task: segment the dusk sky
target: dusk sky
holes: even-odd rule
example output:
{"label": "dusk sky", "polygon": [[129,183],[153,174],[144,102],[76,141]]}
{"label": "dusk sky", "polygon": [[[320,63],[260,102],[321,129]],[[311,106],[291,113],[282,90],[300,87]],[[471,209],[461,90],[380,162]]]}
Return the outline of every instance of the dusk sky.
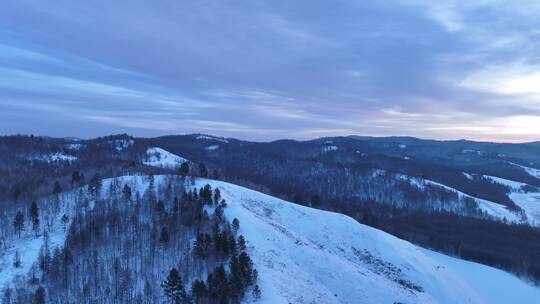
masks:
{"label": "dusk sky", "polygon": [[192,133],[203,133],[262,141],[283,138],[305,139],[333,135],[410,135],[424,138],[489,140],[518,142],[540,140],[540,0],[507,1],[485,0],[465,1],[401,0],[381,1],[335,0],[262,1],[258,0],[214,1],[201,0],[113,1],[43,1],[5,0],[0,9],[0,134],[31,133],[39,135],[89,137],[125,132],[138,136]]}

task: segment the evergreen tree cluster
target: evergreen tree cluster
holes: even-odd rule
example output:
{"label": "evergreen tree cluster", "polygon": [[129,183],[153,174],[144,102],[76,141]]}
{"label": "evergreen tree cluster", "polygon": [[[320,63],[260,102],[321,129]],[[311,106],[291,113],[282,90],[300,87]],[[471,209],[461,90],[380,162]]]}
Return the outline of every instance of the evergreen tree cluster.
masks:
{"label": "evergreen tree cluster", "polygon": [[[196,189],[192,187],[186,189],[187,181],[178,176],[160,177],[148,176],[126,183],[120,179],[109,182],[94,181],[94,187],[84,188],[69,195],[54,196],[50,200],[63,204],[62,200],[70,200],[77,212],[69,215],[52,204],[32,204],[27,212],[22,211],[14,215],[12,227],[24,229],[26,223],[33,228],[35,221],[44,239],[44,246],[40,249],[38,261],[31,271],[31,279],[12,289],[5,290],[4,296],[10,298],[10,303],[181,303],[238,303],[247,292],[260,295],[260,288],[255,287],[257,274],[247,250],[245,238],[237,233],[241,224],[237,220],[231,225],[222,214],[226,204],[219,191],[208,185]],[[67,237],[63,249],[49,245],[48,226],[50,217],[55,219],[67,230]],[[15,267],[26,266],[18,254],[13,263]],[[149,187],[139,187],[142,179]]]}

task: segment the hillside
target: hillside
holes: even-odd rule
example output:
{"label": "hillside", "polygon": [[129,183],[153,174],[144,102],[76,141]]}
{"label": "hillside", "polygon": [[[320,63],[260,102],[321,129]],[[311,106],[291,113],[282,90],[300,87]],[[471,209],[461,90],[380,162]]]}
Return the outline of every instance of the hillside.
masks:
{"label": "hillside", "polygon": [[[540,296],[540,289],[533,287],[511,275],[489,267],[448,257],[423,249],[385,233],[360,224],[346,216],[293,204],[261,193],[228,183],[204,179],[185,181],[177,177],[164,175],[151,178],[140,176],[126,176],[103,181],[99,195],[95,201],[90,195],[85,199],[87,189],[77,190],[61,194],[57,201],[61,203],[50,210],[43,208],[42,218],[49,220],[50,249],[62,245],[64,239],[72,239],[75,230],[62,228],[60,215],[68,214],[70,219],[77,219],[82,213],[96,216],[101,213],[99,204],[109,201],[119,205],[113,208],[130,210],[127,201],[108,199],[121,194],[120,190],[126,185],[132,189],[134,196],[143,195],[148,198],[154,191],[157,199],[164,199],[169,186],[198,190],[208,185],[220,192],[227,205],[224,214],[228,221],[239,219],[239,233],[248,240],[247,249],[259,274],[258,281],[262,291],[261,297],[257,302],[250,294],[245,298],[245,302],[273,303],[375,303],[508,303],[501,295],[510,290],[520,290],[513,294],[514,303],[529,303]],[[0,276],[3,290],[19,275],[33,276],[29,272],[32,264],[37,262],[44,237],[34,238],[31,231],[27,231],[0,260],[3,266]],[[161,263],[156,264],[152,270],[153,278],[156,283],[163,280],[163,274],[168,264],[191,255],[190,249],[166,251]],[[186,288],[195,279],[205,275],[206,268],[188,266],[185,278]],[[11,264],[14,250],[22,253],[24,267],[14,272]],[[145,221],[149,220],[155,207],[142,208],[139,217]],[[100,248],[115,248],[115,238],[106,238]],[[101,226],[114,228],[114,218],[105,219]],[[493,285],[487,287],[482,281],[488,276]],[[85,261],[74,254],[74,264]],[[144,251],[150,250],[142,243],[137,248]],[[134,286],[145,285],[135,277]],[[40,207],[52,200],[48,198],[40,202]],[[86,208],[80,210],[80,202],[88,204]],[[85,280],[83,272],[73,274]],[[170,202],[166,200],[164,206],[169,211]],[[182,231],[170,231],[171,237]]]}

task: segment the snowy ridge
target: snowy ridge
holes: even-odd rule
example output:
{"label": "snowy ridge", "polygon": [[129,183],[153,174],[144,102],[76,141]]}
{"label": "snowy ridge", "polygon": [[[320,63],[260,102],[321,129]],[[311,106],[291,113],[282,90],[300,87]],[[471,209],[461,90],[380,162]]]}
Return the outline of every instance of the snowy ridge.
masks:
{"label": "snowy ridge", "polygon": [[514,163],[509,163],[511,164],[519,167],[526,171],[528,174],[536,178],[540,179],[540,170],[535,168],[532,168],[524,166]]}
{"label": "snowy ridge", "polygon": [[130,139],[129,140],[125,139],[115,139],[117,140],[113,140],[107,141],[119,152],[120,152],[134,145],[134,140]]}
{"label": "snowy ridge", "polygon": [[188,162],[188,160],[158,147],[152,147],[147,149],[146,156],[145,160],[143,161],[144,165],[164,168],[174,168],[178,167],[183,163]]}
{"label": "snowy ridge", "polygon": [[[344,215],[313,209],[294,204],[238,186],[216,181],[197,180],[196,187],[201,187],[208,183],[214,188],[219,188],[228,205],[224,212],[228,218],[239,218],[241,225],[240,231],[252,244],[252,256],[260,275],[259,282],[263,290],[262,303],[452,303],[508,303],[503,300],[497,302],[491,301],[511,288],[517,288],[523,291],[515,303],[529,303],[523,299],[533,299],[540,296],[540,289],[530,286],[511,275],[493,268],[452,258],[425,250],[383,232],[360,224]],[[500,288],[478,288],[483,276],[494,276],[494,282],[501,282]]]}
{"label": "snowy ridge", "polygon": [[469,198],[474,200],[477,204],[478,208],[487,214],[492,217],[500,220],[504,220],[513,223],[525,223],[526,221],[521,213],[517,213],[510,210],[505,206],[494,202],[479,198],[471,196],[462,192],[458,190],[437,182],[425,179],[403,175],[396,175],[402,179],[408,181],[413,185],[423,190],[426,185],[430,185],[443,188],[449,191],[455,192],[459,198]]}
{"label": "snowy ridge", "polygon": [[[517,303],[532,303],[540,297],[540,289],[531,286],[509,274],[493,268],[453,258],[420,248],[381,231],[360,224],[347,216],[296,205],[249,189],[223,182],[197,178],[193,184],[186,183],[187,187],[201,188],[207,184],[220,189],[221,195],[226,201],[225,216],[230,220],[236,218],[240,220],[240,233],[246,236],[250,253],[259,272],[259,284],[262,290],[262,298],[256,303],[365,303],[370,304],[389,303],[420,304],[428,303],[459,304],[475,303],[482,304]],[[0,258],[0,290],[17,277],[28,273],[33,262],[37,262],[38,253],[44,239],[26,235]],[[59,246],[65,241],[65,233],[60,223],[59,215],[66,213],[72,219],[76,209],[73,203],[80,190],[87,191],[85,187],[61,194],[59,200],[58,217],[50,219],[51,246]],[[112,184],[120,186],[127,184],[136,192],[145,193],[150,181],[146,176],[124,176],[103,181],[101,195],[107,195]],[[11,264],[15,248],[23,254],[23,268],[14,270]],[[182,180],[176,176],[159,175],[154,177],[155,185]],[[92,208],[94,202],[90,201],[88,208]],[[254,301],[248,297],[245,302]],[[487,277],[490,283],[486,284]]]}
{"label": "snowy ridge", "polygon": [[221,147],[218,145],[211,145],[204,148],[208,151],[214,151],[219,149]]}
{"label": "snowy ridge", "polygon": [[510,199],[524,211],[527,218],[528,223],[533,226],[540,226],[540,191],[537,190],[529,192],[524,190],[524,187],[528,186],[527,184],[501,178],[490,176],[483,176],[490,179],[497,183],[508,186],[511,190],[509,195]]}
{"label": "snowy ridge", "polygon": [[72,155],[67,154],[59,152],[51,154],[36,155],[28,157],[28,160],[37,161],[41,161],[50,163],[55,162],[72,162],[77,160],[78,158]]}
{"label": "snowy ridge", "polygon": [[226,139],[221,137],[212,136],[208,135],[199,135],[195,138],[198,140],[211,140],[220,142],[224,143],[228,143],[230,142]]}

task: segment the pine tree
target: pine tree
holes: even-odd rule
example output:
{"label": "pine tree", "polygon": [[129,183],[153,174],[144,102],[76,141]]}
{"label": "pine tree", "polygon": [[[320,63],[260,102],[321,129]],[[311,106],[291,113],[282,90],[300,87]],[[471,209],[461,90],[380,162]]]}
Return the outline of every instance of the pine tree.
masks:
{"label": "pine tree", "polygon": [[79,171],[75,171],[75,173],[74,171],[72,175],[71,182],[73,184],[80,183],[81,181],[81,174],[80,176]]}
{"label": "pine tree", "polygon": [[203,302],[204,298],[207,297],[207,289],[206,285],[204,281],[198,280],[196,280],[192,283],[191,292],[196,304]]}
{"label": "pine tree", "polygon": [[19,268],[22,267],[22,263],[20,255],[18,251],[18,250],[15,252],[13,265],[15,268]]}
{"label": "pine tree", "polygon": [[220,202],[221,197],[221,193],[219,189],[220,188],[216,188],[214,191],[214,203],[217,204]]}
{"label": "pine tree", "polygon": [[213,300],[217,301],[219,303],[227,303],[227,298],[229,294],[228,281],[226,273],[223,265],[216,267],[214,271],[210,275],[209,273],[207,281],[208,291],[209,297]]}
{"label": "pine tree", "polygon": [[235,303],[240,299],[244,295],[244,291],[245,287],[240,267],[240,264],[237,257],[233,255],[231,258],[229,266],[230,276],[230,281],[231,295]]}
{"label": "pine tree", "polygon": [[41,286],[39,287],[38,287],[34,295],[33,302],[35,304],[45,304],[45,300],[46,294],[45,289]]}
{"label": "pine tree", "polygon": [[238,243],[237,241],[238,246],[238,250],[241,251],[245,251],[246,249],[246,241],[243,235],[240,235],[238,238]]}
{"label": "pine tree", "polygon": [[98,195],[100,191],[102,186],[102,182],[101,177],[99,173],[96,173],[91,179],[89,185],[88,184],[88,189],[91,194]]}
{"label": "pine tree", "polygon": [[64,231],[66,231],[67,227],[67,225],[69,222],[69,218],[67,214],[63,214],[63,215],[61,219],[62,226]]}
{"label": "pine tree", "polygon": [[19,210],[16,214],[14,221],[14,228],[20,239],[21,233],[24,229],[24,217],[23,213]]}
{"label": "pine tree", "polygon": [[163,201],[161,200],[159,200],[156,205],[155,207],[155,211],[160,215],[164,215],[162,214],[165,213],[165,206]]}
{"label": "pine tree", "polygon": [[54,184],[53,188],[53,192],[51,192],[55,195],[58,194],[62,192],[62,188],[59,182],[57,180]]}
{"label": "pine tree", "polygon": [[7,287],[4,291],[3,297],[2,299],[2,303],[5,304],[10,304],[12,303],[13,293],[12,289],[9,287]]}
{"label": "pine tree", "polygon": [[34,200],[31,205],[29,213],[30,213],[30,218],[32,225],[32,230],[35,232],[36,236],[38,235],[40,226],[39,211],[39,209],[36,202]]}
{"label": "pine tree", "polygon": [[311,206],[316,207],[320,206],[321,204],[321,199],[319,195],[314,195],[311,200]]}
{"label": "pine tree", "polygon": [[128,202],[130,202],[132,197],[132,192],[131,187],[130,187],[126,184],[125,184],[122,190],[122,192],[124,199]]}
{"label": "pine tree", "polygon": [[184,178],[189,174],[190,168],[188,163],[187,162],[183,162],[180,167],[179,171],[180,175]]}
{"label": "pine tree", "polygon": [[260,288],[258,284],[256,284],[253,289],[253,295],[255,299],[256,300],[260,299],[261,295],[261,293],[262,293]]}
{"label": "pine tree", "polygon": [[172,268],[169,273],[166,279],[162,285],[165,294],[173,304],[185,304],[189,303],[189,296],[186,292],[184,287],[183,282],[176,268]]}
{"label": "pine tree", "polygon": [[41,247],[38,259],[39,263],[39,268],[44,272],[42,273],[46,273],[48,272],[50,268],[51,258],[50,254],[49,237],[48,233],[45,230],[44,237],[44,245]]}
{"label": "pine tree", "polygon": [[237,233],[240,227],[240,221],[236,218],[234,218],[232,222],[233,231],[236,233]]}
{"label": "pine tree", "polygon": [[253,264],[251,259],[248,254],[244,251],[242,252],[241,252],[238,258],[241,275],[245,286],[248,286],[254,283],[253,270]]}
{"label": "pine tree", "polygon": [[168,245],[169,241],[169,235],[167,230],[164,226],[161,231],[161,232],[160,236],[159,241],[163,248],[164,248]]}
{"label": "pine tree", "polygon": [[209,177],[208,176],[208,171],[204,163],[200,163],[199,166],[199,171],[200,177],[205,178]]}

